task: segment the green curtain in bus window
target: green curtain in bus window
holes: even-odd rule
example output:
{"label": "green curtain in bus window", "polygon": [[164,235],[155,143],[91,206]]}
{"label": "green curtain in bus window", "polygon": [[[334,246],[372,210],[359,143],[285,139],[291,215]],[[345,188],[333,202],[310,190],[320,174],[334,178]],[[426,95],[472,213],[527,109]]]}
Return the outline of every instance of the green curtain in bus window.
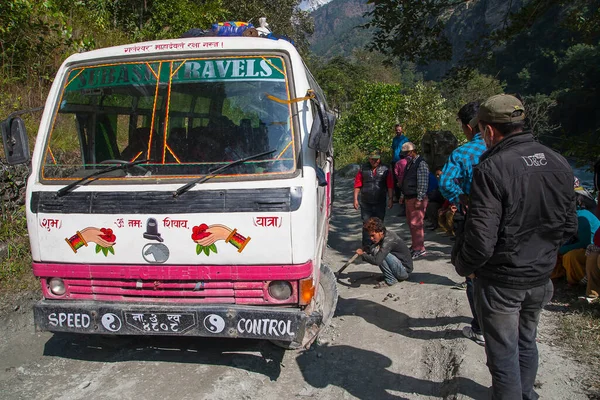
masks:
{"label": "green curtain in bus window", "polygon": [[119,153],[117,145],[115,132],[117,128],[117,115],[102,115],[97,118],[95,129],[95,154],[96,164],[104,160],[113,159],[119,159]]}

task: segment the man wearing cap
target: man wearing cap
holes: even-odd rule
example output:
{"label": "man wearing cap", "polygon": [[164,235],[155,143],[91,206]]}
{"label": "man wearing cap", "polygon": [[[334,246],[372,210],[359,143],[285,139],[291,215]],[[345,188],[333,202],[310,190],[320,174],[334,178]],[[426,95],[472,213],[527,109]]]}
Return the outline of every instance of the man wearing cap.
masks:
{"label": "man wearing cap", "polygon": [[[464,217],[468,203],[468,196],[471,189],[473,168],[479,161],[480,156],[486,151],[486,146],[479,131],[478,125],[475,121],[479,107],[479,102],[471,102],[462,106],[457,115],[457,119],[460,123],[468,142],[453,151],[443,168],[439,183],[441,194],[458,208],[455,214],[455,234],[461,236],[464,232]],[[466,276],[466,288],[467,296],[473,317],[470,326],[465,326],[462,331],[463,335],[479,344],[484,346],[484,340],[478,320],[473,297],[473,281]]]}
{"label": "man wearing cap", "polygon": [[473,170],[473,177],[464,235],[458,239],[451,259],[460,276],[476,277],[474,284],[475,305],[485,340],[488,367],[492,376],[492,399],[538,399],[534,384],[538,366],[536,337],[540,311],[553,295],[553,288],[550,276],[554,267],[559,246],[577,232],[573,173],[567,161],[560,155],[535,141],[531,132],[524,132],[525,109],[516,97],[502,94],[491,97],[481,104],[477,116],[478,125],[488,149]]}
{"label": "man wearing cap", "polygon": [[411,234],[411,248],[412,258],[415,259],[426,255],[426,251],[424,245],[424,221],[428,200],[427,195],[429,183],[429,169],[427,164],[423,158],[417,154],[414,144],[411,142],[406,142],[402,148],[402,154],[410,158],[406,166],[402,182],[402,193],[405,199],[406,207],[407,220]]}
{"label": "man wearing cap", "polygon": [[[360,208],[363,222],[367,221],[370,217],[376,217],[383,221],[386,213],[386,203],[390,209],[393,204],[393,179],[392,174],[387,167],[381,164],[381,159],[379,151],[375,150],[369,154],[369,163],[364,165],[357,173],[355,177],[354,190],[354,209]],[[363,248],[368,248],[372,243],[369,236],[369,232],[363,228],[362,235],[362,244]]]}

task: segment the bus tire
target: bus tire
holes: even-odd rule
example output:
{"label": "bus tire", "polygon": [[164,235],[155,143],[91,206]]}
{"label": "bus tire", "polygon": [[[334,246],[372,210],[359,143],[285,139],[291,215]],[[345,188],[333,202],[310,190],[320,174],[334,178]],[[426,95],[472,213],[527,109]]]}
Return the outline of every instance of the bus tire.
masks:
{"label": "bus tire", "polygon": [[307,348],[313,343],[322,329],[330,323],[334,315],[336,309],[338,298],[337,285],[335,276],[331,269],[323,263],[320,268],[320,276],[318,289],[311,305],[312,312],[320,312],[323,316],[321,324],[315,329],[312,327],[306,327],[306,331],[303,339],[301,343],[295,341],[289,342],[271,340],[271,342],[277,346],[288,350],[299,349],[300,347]]}

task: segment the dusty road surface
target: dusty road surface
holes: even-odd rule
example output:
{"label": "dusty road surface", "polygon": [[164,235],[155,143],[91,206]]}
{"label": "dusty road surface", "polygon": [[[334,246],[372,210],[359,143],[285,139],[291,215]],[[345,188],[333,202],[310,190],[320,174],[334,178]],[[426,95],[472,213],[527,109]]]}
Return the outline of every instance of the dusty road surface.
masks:
{"label": "dusty road surface", "polygon": [[[284,351],[265,341],[219,340],[202,338],[134,337],[111,338],[34,332],[31,307],[35,299],[31,296],[4,305],[9,311],[0,316],[0,399],[277,399],[300,398],[329,399],[419,399],[433,398],[485,399],[491,382],[485,363],[484,348],[461,336],[461,330],[471,319],[465,292],[451,288],[461,280],[448,261],[452,241],[440,233],[428,232],[426,236],[429,256],[415,262],[415,271],[409,280],[388,289],[372,290],[378,269],[363,262],[350,266],[339,282],[339,303],[333,322],[308,352]],[[587,399],[581,379],[590,374],[582,365],[571,360],[553,343],[552,310],[543,313],[539,336],[540,364],[537,386],[542,399]],[[360,215],[351,207],[351,180],[339,178],[336,183],[336,200],[326,261],[335,272],[350,257],[360,241]],[[398,210],[396,205],[388,214],[387,225],[408,240],[409,234],[404,219],[397,216]]]}

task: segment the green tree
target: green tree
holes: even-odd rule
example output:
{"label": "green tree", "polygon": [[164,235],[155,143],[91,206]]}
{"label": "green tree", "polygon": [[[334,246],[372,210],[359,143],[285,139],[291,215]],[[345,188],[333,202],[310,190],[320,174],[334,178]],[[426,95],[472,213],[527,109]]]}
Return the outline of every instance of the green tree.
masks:
{"label": "green tree", "polygon": [[226,18],[237,21],[251,22],[257,26],[260,17],[266,17],[270,28],[272,32],[278,35],[283,35],[293,40],[296,46],[303,55],[307,55],[309,46],[308,39],[310,35],[314,32],[314,25],[309,13],[298,8],[300,0],[281,0],[277,1],[261,0],[250,0],[246,1],[230,0],[222,0],[223,6],[227,11]]}
{"label": "green tree", "polygon": [[350,145],[354,145],[364,152],[375,149],[385,150],[390,146],[393,133],[392,127],[398,122],[402,113],[403,97],[400,85],[395,84],[373,83],[362,82],[359,86],[355,99],[348,113],[343,115],[336,127],[334,135],[335,145],[341,148]]}
{"label": "green tree", "polygon": [[558,63],[557,81],[563,82],[564,86],[557,92],[555,112],[553,120],[555,124],[560,124],[562,133],[566,139],[560,147],[566,149],[568,153],[584,161],[592,163],[600,156],[600,115],[597,110],[600,99],[600,45],[577,44],[569,48],[563,58]]}
{"label": "green tree", "polygon": [[402,87],[398,84],[373,83],[363,82],[358,89],[355,100],[347,114],[343,115],[338,124],[334,135],[335,145],[340,149],[344,149],[349,146],[355,146],[364,152],[374,149],[379,149],[388,153],[394,135],[393,126],[397,123],[402,123],[408,138],[418,146],[425,132],[432,130],[449,129],[448,122],[451,115],[446,108],[446,101],[435,86],[419,82],[414,87],[403,92]]}
{"label": "green tree", "polygon": [[524,96],[523,103],[525,108],[527,128],[538,138],[544,135],[553,135],[560,129],[560,125],[554,124],[551,119],[552,113],[557,104],[555,96],[549,96],[540,94],[529,96]]}
{"label": "green tree", "polygon": [[364,26],[368,28],[374,28],[373,39],[368,48],[402,59],[423,64],[431,60],[449,60],[452,55],[452,47],[444,31],[448,13],[461,4],[469,3],[471,0],[424,0],[420,1],[406,0],[369,0],[374,5],[374,9],[366,14],[371,17],[371,21]]}
{"label": "green tree", "polygon": [[[79,14],[92,21],[104,31],[117,30],[125,33],[130,41],[137,41],[170,38],[176,37],[191,28],[210,28],[211,24],[225,18],[226,12],[221,0],[207,0],[200,3],[193,0],[78,0],[75,5]],[[61,0],[66,10],[73,9],[74,5],[71,0]]]}
{"label": "green tree", "polygon": [[52,54],[57,50],[63,49],[71,43],[71,32],[66,23],[66,16],[53,1],[14,0],[0,2],[0,56],[2,80],[7,82],[20,80],[25,78],[30,82],[37,79],[48,80],[50,75],[53,71]]}
{"label": "green tree", "polygon": [[350,59],[338,56],[332,59],[324,65],[315,69],[314,74],[315,78],[319,83],[326,95],[328,103],[331,107],[339,113],[347,111],[350,106],[361,83],[365,77],[365,68],[360,65],[353,63]]}
{"label": "green tree", "polygon": [[[421,140],[423,136],[427,131],[443,130],[453,127],[447,122],[452,119],[452,113],[446,108],[446,100],[436,86],[419,82],[405,94],[400,112],[400,118],[407,136],[416,146],[420,146]],[[391,136],[389,140],[391,144]]]}
{"label": "green tree", "polygon": [[140,31],[139,39],[160,39],[177,37],[191,28],[196,27],[202,27],[209,28],[213,23],[223,19],[226,15],[226,10],[221,4],[221,0],[209,0],[199,3],[193,0],[153,0],[151,8],[149,10],[150,16]]}
{"label": "green tree", "polygon": [[454,111],[454,116],[464,104],[473,101],[482,101],[489,97],[503,92],[506,84],[500,81],[495,77],[481,73],[476,70],[465,68],[456,68],[451,71],[441,83],[440,88],[443,96],[447,99],[449,108]]}
{"label": "green tree", "polygon": [[[450,32],[445,29],[450,18],[454,15],[463,16],[473,0],[368,0],[375,8],[366,14],[372,18],[364,27],[374,29],[373,40],[369,47],[385,54],[422,64],[436,60],[450,60],[452,56],[452,46],[448,37]],[[578,40],[588,44],[597,42],[600,31],[600,2],[596,0],[531,0],[520,3],[508,3],[498,25],[493,27],[482,26],[482,37],[470,45],[472,55],[470,59],[472,67],[482,61],[481,56],[493,52],[514,40],[518,36],[527,35],[539,21],[547,21],[542,26],[543,34],[537,38],[547,42],[548,26],[556,26],[561,30],[578,34]]]}

